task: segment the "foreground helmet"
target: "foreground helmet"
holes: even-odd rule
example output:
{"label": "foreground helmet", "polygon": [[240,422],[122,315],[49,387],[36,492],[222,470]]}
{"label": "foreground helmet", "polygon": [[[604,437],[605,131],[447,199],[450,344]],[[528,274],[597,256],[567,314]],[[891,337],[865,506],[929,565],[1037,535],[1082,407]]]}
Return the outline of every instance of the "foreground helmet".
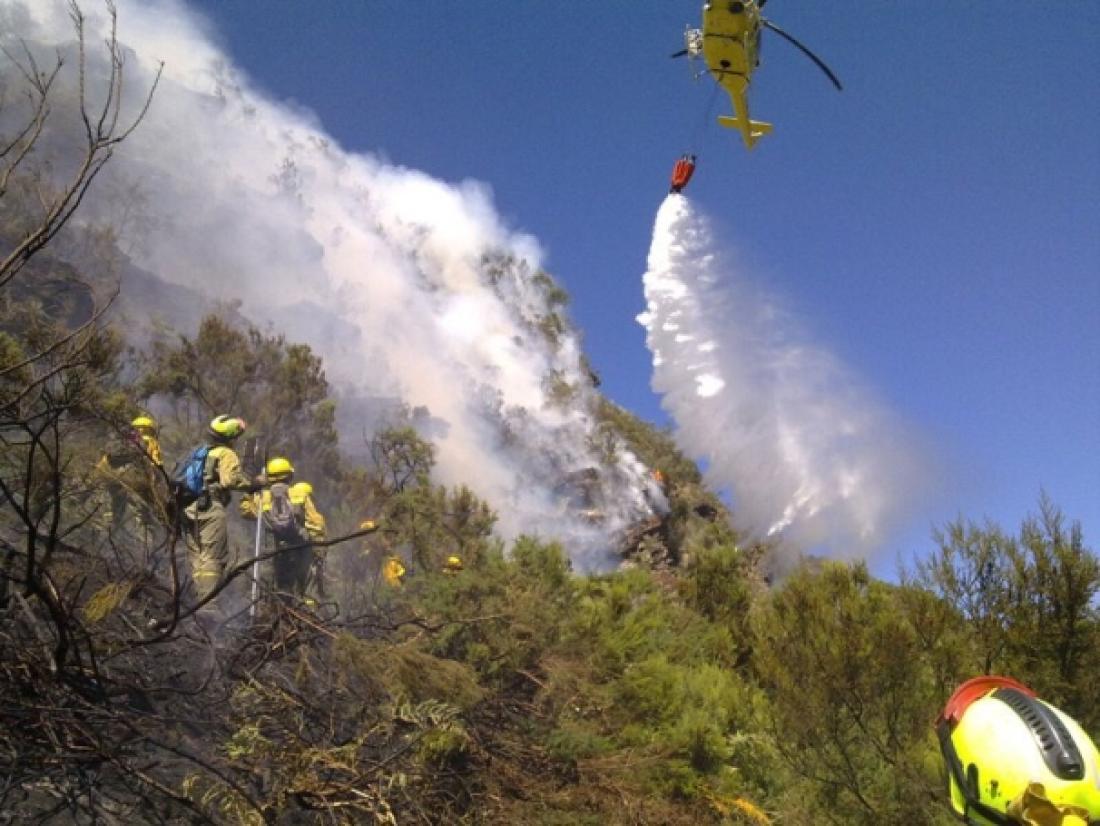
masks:
{"label": "foreground helmet", "polygon": [[240,436],[246,429],[246,424],[244,420],[238,417],[229,416],[224,414],[216,417],[210,422],[209,427],[210,433],[216,438],[224,440],[233,440]]}
{"label": "foreground helmet", "polygon": [[266,474],[269,480],[274,481],[278,481],[288,478],[294,473],[294,469],[289,460],[283,457],[275,457],[268,461],[266,467]]}
{"label": "foreground helmet", "polygon": [[449,555],[445,563],[445,568],[452,571],[458,571],[463,570],[463,563],[460,557],[456,555]]}
{"label": "foreground helmet", "polygon": [[157,425],[154,419],[150,415],[142,414],[133,419],[130,424],[135,429],[141,431],[149,431],[155,434],[157,431]]}
{"label": "foreground helmet", "polygon": [[1037,789],[1055,806],[1078,818],[1064,821],[1100,826],[1100,754],[1086,733],[1071,717],[1041,700],[1027,687],[1011,678],[989,676],[971,679],[955,691],[937,722],[937,732],[947,770],[951,807],[969,824],[1008,826],[1021,822],[1008,815],[1009,804]]}

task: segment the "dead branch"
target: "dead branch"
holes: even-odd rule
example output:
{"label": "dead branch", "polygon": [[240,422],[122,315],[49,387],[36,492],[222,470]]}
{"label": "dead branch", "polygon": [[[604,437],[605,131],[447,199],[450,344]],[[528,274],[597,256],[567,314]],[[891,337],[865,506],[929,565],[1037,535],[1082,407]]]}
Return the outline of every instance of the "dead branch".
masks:
{"label": "dead branch", "polygon": [[[124,56],[117,39],[117,11],[110,0],[106,3],[111,22],[106,48],[110,67],[105,99],[97,114],[90,110],[86,90],[87,67],[85,18],[75,0],[70,0],[70,16],[76,33],[78,46],[78,79],[80,114],[84,129],[83,153],[76,171],[60,190],[43,200],[44,216],[0,263],[0,288],[10,282],[36,253],[49,243],[61,228],[72,218],[98,174],[110,160],[117,146],[131,135],[147,114],[163,70],[161,63],[138,112],[127,124],[120,124],[124,73]],[[60,57],[51,73],[41,73],[28,53],[26,65],[7,54],[28,82],[32,108],[29,125],[20,130],[8,151],[14,153],[0,177],[2,195],[12,174],[23,164],[40,135],[49,111],[49,96],[63,63]]]}

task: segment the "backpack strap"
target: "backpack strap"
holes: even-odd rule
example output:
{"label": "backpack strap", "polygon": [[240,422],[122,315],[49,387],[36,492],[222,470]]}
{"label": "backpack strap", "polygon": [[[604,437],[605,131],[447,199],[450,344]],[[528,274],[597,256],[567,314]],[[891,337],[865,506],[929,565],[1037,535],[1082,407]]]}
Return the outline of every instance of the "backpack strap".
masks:
{"label": "backpack strap", "polygon": [[216,472],[220,451],[219,446],[207,446],[207,453],[204,465],[203,478],[204,487],[208,487],[213,484],[217,477]]}
{"label": "backpack strap", "polygon": [[230,495],[221,485],[219,467],[222,457],[228,448],[224,445],[215,444],[209,446],[204,467],[203,480],[204,490],[210,493],[213,498],[224,505],[228,503]]}

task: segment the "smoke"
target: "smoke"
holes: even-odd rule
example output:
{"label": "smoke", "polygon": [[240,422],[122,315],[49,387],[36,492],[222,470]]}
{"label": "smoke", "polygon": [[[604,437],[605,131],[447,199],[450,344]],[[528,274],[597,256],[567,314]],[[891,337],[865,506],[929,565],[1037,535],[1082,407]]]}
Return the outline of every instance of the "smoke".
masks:
{"label": "smoke", "polygon": [[[539,271],[541,251],[536,239],[508,228],[495,212],[489,188],[473,180],[453,184],[338,146],[309,112],[272,100],[257,89],[212,42],[205,22],[176,2],[119,1],[119,39],[127,51],[124,114],[137,112],[161,60],[165,71],[146,118],[98,178],[82,213],[113,224],[133,263],[171,284],[193,288],[207,298],[239,302],[242,314],[259,323],[271,322],[293,340],[307,342],[324,357],[328,376],[345,398],[383,399],[426,410],[438,452],[437,479],[444,484],[466,484],[498,510],[503,535],[530,533],[566,539],[580,568],[606,567],[616,531],[650,512],[655,495],[643,466],[621,446],[602,456],[595,448],[601,434],[590,412],[594,392],[582,367],[580,342],[572,330],[553,321],[561,312]],[[55,48],[76,66],[73,28],[61,2],[0,0],[0,40],[14,54],[23,38],[46,65]],[[63,78],[39,152],[51,154],[57,175],[64,176],[68,143],[80,135],[71,72]],[[562,503],[561,481],[592,466],[601,468],[603,522],[584,522]],[[91,98],[106,76],[102,44],[109,23],[101,5],[86,0]],[[344,416],[346,441],[356,443],[374,422]],[[0,58],[0,73],[12,81],[11,66]]]}
{"label": "smoke", "polygon": [[760,536],[781,537],[785,545],[804,550],[824,550],[843,556],[864,556],[883,541],[923,485],[924,474],[908,435],[831,354],[810,342],[784,307],[753,284],[716,243],[708,222],[683,196],[669,196],[658,211],[644,281],[647,310],[637,318],[646,329],[654,366],[652,384],[676,424],[676,438],[683,450],[706,463],[709,483],[731,493],[740,524]]}

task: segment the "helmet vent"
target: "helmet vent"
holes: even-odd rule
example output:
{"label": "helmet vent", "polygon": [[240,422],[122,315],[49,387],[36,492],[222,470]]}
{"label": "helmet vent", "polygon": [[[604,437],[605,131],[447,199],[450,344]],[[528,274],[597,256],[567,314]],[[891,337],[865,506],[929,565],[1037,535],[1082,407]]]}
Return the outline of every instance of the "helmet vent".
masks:
{"label": "helmet vent", "polygon": [[1072,736],[1061,719],[1045,704],[1013,688],[998,688],[990,696],[1005,703],[1017,713],[1030,730],[1043,756],[1045,763],[1057,777],[1067,780],[1081,780],[1084,776],[1084,762]]}

